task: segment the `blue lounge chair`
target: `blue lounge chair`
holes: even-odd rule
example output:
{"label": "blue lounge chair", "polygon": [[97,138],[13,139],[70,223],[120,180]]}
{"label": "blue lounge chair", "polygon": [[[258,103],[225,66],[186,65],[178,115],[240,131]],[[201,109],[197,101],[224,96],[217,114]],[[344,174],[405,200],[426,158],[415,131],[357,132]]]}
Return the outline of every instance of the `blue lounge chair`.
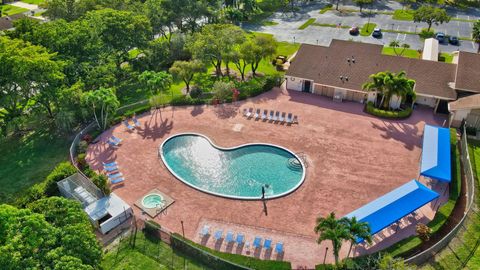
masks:
{"label": "blue lounge chair", "polygon": [[103,166],[106,167],[116,167],[118,165],[116,161],[112,161],[114,162],[106,163],[102,162]]}
{"label": "blue lounge chair", "polygon": [[123,182],[125,179],[122,177],[115,179],[110,179],[111,184],[115,184]]}
{"label": "blue lounge chair", "polygon": [[240,245],[244,242],[244,235],[242,234],[237,234],[236,242],[239,246]]}
{"label": "blue lounge chair", "polygon": [[260,115],[261,109],[257,109],[254,115],[255,119],[259,119],[260,117]]}
{"label": "blue lounge chair", "polygon": [[282,242],[278,242],[276,245],[275,250],[277,253],[281,253],[285,252],[283,250],[283,244]]}
{"label": "blue lounge chair", "polygon": [[140,127],[141,125],[141,124],[136,117],[133,117],[132,120],[134,124],[136,127]]}
{"label": "blue lounge chair", "polygon": [[228,231],[225,239],[226,240],[226,244],[227,243],[233,242],[234,235],[233,234],[231,231]]}
{"label": "blue lounge chair", "polygon": [[114,166],[104,166],[104,170],[108,173],[111,173],[119,170],[118,167]]}
{"label": "blue lounge chair", "polygon": [[222,238],[223,232],[223,230],[217,230],[214,235],[214,239],[217,241]]}
{"label": "blue lounge chair", "polygon": [[112,180],[123,176],[124,175],[120,172],[113,174],[111,174],[107,175],[110,180]]}
{"label": "blue lounge chair", "polygon": [[209,234],[209,229],[211,228],[207,225],[204,225],[200,233],[200,236],[203,237]]}
{"label": "blue lounge chair", "polygon": [[136,128],[134,126],[130,125],[126,119],[124,122],[123,120],[123,124],[131,131],[132,131]]}
{"label": "blue lounge chair", "polygon": [[256,236],[253,243],[253,247],[255,248],[259,248],[261,247],[262,239],[261,237]]}
{"label": "blue lounge chair", "polygon": [[270,249],[272,244],[272,240],[270,239],[265,239],[264,246],[264,248],[269,249]]}
{"label": "blue lounge chair", "polygon": [[112,146],[116,147],[119,146],[122,141],[123,140],[114,136],[111,136],[107,141],[107,143],[111,145]]}

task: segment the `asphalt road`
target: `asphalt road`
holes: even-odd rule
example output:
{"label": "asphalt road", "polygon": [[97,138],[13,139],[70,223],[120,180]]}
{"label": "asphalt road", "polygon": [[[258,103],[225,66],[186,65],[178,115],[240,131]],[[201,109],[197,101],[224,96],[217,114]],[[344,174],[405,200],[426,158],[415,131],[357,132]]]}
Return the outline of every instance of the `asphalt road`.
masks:
{"label": "asphalt road", "polygon": [[[348,29],[326,27],[311,25],[303,30],[297,29],[310,18],[315,18],[317,24],[331,24],[347,26],[359,26],[369,22],[377,24],[377,28],[392,30],[412,32],[418,32],[423,28],[428,28],[427,24],[408,21],[393,20],[391,15],[378,14],[374,14],[369,17],[363,16],[358,12],[354,12],[341,14],[335,11],[331,11],[321,14],[319,12],[323,5],[317,4],[302,7],[300,12],[287,14],[276,13],[267,20],[278,23],[278,25],[269,26],[247,25],[243,28],[253,31],[268,33],[273,34],[278,40],[283,41],[314,44],[328,46],[332,38],[338,39],[349,40],[378,44],[387,44],[394,40],[409,44],[412,49],[423,49],[423,42],[418,35],[412,34],[390,33],[384,32],[382,38],[377,39],[370,36],[366,37],[362,36],[352,36],[348,33]],[[472,23],[452,20],[451,22],[431,27],[437,32],[442,32],[448,35],[453,35],[459,37],[471,37],[472,27]],[[460,50],[473,52],[477,52],[477,45],[471,41],[460,41],[460,46],[445,44],[441,44],[440,51],[445,52],[451,52]],[[471,20],[480,19],[480,12],[472,9],[467,13],[459,12],[450,9],[449,12],[453,17]],[[387,2],[387,4],[382,6],[377,7],[374,11],[391,11],[402,8],[397,2]],[[358,9],[356,6],[343,6],[343,8]]]}

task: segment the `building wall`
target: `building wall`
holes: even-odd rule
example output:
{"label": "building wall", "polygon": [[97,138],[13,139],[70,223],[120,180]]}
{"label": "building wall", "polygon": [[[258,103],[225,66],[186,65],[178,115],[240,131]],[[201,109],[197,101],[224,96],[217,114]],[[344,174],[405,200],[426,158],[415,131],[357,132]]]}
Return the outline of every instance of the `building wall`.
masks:
{"label": "building wall", "polygon": [[451,112],[450,117],[450,125],[453,127],[460,127],[462,120],[467,118],[468,114],[472,111],[470,109],[467,109],[463,110],[459,110]]}
{"label": "building wall", "polygon": [[428,97],[422,96],[417,94],[417,97],[415,103],[419,104],[426,105],[433,108],[436,106],[437,99],[432,97]]}
{"label": "building wall", "polygon": [[286,80],[286,88],[289,90],[302,91],[303,87],[303,83],[304,79],[296,77],[289,76],[285,76]]}
{"label": "building wall", "polygon": [[367,97],[367,102],[375,102],[377,95],[377,93],[375,92],[368,92]]}
{"label": "building wall", "polygon": [[402,99],[401,98],[401,97],[394,95],[393,95],[390,100],[390,104],[389,104],[392,109],[398,109],[400,107]]}
{"label": "building wall", "polygon": [[316,84],[315,83],[313,93],[319,95],[329,97],[333,97],[335,91],[333,87],[329,87],[324,85]]}

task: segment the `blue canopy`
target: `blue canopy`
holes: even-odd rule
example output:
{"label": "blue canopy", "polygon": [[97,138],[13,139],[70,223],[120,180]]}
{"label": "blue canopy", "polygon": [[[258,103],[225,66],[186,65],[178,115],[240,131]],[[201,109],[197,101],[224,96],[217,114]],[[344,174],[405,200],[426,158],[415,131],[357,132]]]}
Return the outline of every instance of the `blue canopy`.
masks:
{"label": "blue canopy", "polygon": [[423,140],[423,144],[420,174],[427,177],[445,182],[451,182],[451,163],[450,140],[450,130],[446,128],[425,125]]}
{"label": "blue canopy", "polygon": [[[357,221],[362,222],[366,222],[370,225],[371,233],[372,235],[380,231],[399,220],[405,216],[413,212],[429,202],[439,197],[439,194],[433,191],[414,179],[411,181],[382,196],[344,216],[349,218],[356,217]],[[362,242],[364,239],[357,239],[357,243]]]}

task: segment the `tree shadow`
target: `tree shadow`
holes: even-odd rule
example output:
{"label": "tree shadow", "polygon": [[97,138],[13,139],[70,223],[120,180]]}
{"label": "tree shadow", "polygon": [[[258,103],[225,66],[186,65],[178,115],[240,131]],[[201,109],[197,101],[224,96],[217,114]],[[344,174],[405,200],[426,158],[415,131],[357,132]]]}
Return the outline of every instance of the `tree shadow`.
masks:
{"label": "tree shadow", "polygon": [[220,250],[224,240],[224,238],[221,238],[219,239],[215,242],[214,249],[219,251]]}
{"label": "tree shadow", "polygon": [[419,129],[418,127],[414,125],[408,124],[393,120],[383,120],[381,126],[375,122],[371,122],[372,127],[383,132],[384,133],[380,136],[385,139],[391,139],[402,142],[405,148],[409,150],[413,150],[415,146],[417,147],[421,147],[420,140],[422,136],[418,135]]}
{"label": "tree shadow", "polygon": [[243,249],[245,244],[243,243],[239,244],[238,244],[235,251],[236,254],[241,254],[243,253]]}
{"label": "tree shadow", "polygon": [[229,105],[219,105],[215,106],[213,111],[218,118],[223,119],[231,118],[235,117],[238,113],[239,110],[238,109],[240,106],[236,104],[231,104]]}
{"label": "tree shadow", "polygon": [[195,105],[192,110],[191,113],[192,116],[194,117],[203,113],[204,111],[203,106],[201,105]]}
{"label": "tree shadow", "polygon": [[138,134],[142,136],[143,139],[152,139],[155,141],[156,139],[164,137],[167,134],[173,129],[173,121],[169,120],[169,118],[167,118],[163,119],[163,118],[160,111],[156,110],[151,116],[149,123],[145,122],[145,128],[141,131],[139,130]]}

